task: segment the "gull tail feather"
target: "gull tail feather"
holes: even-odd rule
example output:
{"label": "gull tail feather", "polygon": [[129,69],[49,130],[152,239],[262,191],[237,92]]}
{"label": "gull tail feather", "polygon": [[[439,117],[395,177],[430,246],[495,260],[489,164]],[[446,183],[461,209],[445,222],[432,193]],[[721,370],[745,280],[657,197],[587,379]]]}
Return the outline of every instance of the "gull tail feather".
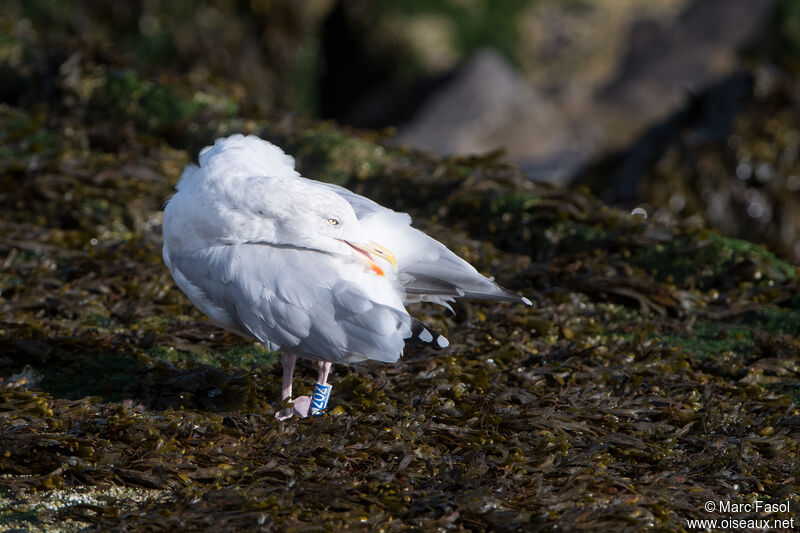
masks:
{"label": "gull tail feather", "polygon": [[[414,273],[409,275],[404,287],[406,293],[412,301],[419,299],[429,301],[445,300],[457,298],[479,299],[520,303],[531,305],[530,300],[511,291],[476,273],[458,280],[457,283],[423,274]],[[420,298],[420,296],[427,296],[427,298]]]}

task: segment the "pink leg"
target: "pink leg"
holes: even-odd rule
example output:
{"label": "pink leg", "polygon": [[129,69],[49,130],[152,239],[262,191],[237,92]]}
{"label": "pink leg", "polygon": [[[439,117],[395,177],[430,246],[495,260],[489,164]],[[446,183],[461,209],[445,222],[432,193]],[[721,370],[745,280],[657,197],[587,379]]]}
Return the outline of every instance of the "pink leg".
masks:
{"label": "pink leg", "polygon": [[[308,416],[310,411],[312,398],[306,395],[297,397],[293,401],[295,413],[304,418]],[[327,384],[327,380],[331,367],[331,363],[320,361],[318,364],[318,382],[323,385]]]}
{"label": "pink leg", "polygon": [[296,361],[296,357],[292,354],[288,354],[282,353],[283,380],[282,383],[282,400],[291,399],[293,375]]}
{"label": "pink leg", "polygon": [[[282,393],[281,400],[285,401],[291,398],[292,390],[292,383],[294,370],[296,361],[296,357],[292,354],[282,353],[281,357],[283,373],[282,388]],[[279,420],[284,420],[290,418],[293,414],[293,409],[287,408],[276,413],[275,417]]]}
{"label": "pink leg", "polygon": [[[292,381],[296,359],[294,355],[282,353],[283,380],[282,385],[282,401],[289,400],[293,407],[282,410],[275,415],[278,420],[284,420],[289,418],[295,414],[304,418],[308,416],[310,408],[311,397],[304,395],[291,400],[292,388]],[[329,362],[320,361],[318,364],[318,382],[323,385],[326,385],[332,364]]]}
{"label": "pink leg", "polygon": [[332,365],[330,362],[320,361],[318,363],[318,378],[317,382],[323,385],[327,385],[327,379]]}

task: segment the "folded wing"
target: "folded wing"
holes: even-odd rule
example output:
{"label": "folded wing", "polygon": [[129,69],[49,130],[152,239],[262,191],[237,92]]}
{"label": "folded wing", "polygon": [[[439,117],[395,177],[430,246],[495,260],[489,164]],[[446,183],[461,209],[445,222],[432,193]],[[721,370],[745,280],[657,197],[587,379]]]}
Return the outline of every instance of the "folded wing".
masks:
{"label": "folded wing", "polygon": [[199,256],[186,255],[168,258],[176,280],[197,306],[220,325],[237,332],[244,333],[266,344],[272,349],[283,348],[299,356],[339,363],[350,363],[368,359],[393,363],[401,355],[406,339],[412,335],[411,319],[405,310],[373,300],[359,284],[340,277],[335,269],[324,263],[338,260],[324,253],[316,253],[317,257],[309,257],[310,251],[258,244],[218,246]]}
{"label": "folded wing", "polygon": [[430,301],[449,307],[447,303],[458,297],[508,301],[530,304],[529,300],[506,289],[482,275],[471,265],[433,238],[410,226],[411,220],[409,215],[391,210],[351,191],[332,184],[313,182],[334,191],[349,202],[370,238],[388,249],[394,254],[398,264],[398,277],[405,290],[407,302]]}

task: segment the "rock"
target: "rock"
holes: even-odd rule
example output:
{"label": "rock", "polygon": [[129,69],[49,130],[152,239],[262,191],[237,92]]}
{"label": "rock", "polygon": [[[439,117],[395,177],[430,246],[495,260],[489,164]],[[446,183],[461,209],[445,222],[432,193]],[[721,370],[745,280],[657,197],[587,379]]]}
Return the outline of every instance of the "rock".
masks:
{"label": "rock", "polygon": [[[570,153],[577,152],[566,124],[560,118],[557,108],[527,83],[502,56],[493,51],[485,50],[478,53],[455,71],[445,83],[421,105],[410,122],[398,128],[397,142],[417,149],[436,152],[442,155],[477,154],[503,149],[510,159],[531,163],[530,169],[536,179],[553,180],[546,162],[559,160],[565,163]],[[543,172],[536,172],[537,165]],[[562,171],[559,176],[569,175]]]}
{"label": "rock", "polygon": [[[486,49],[466,58],[460,66],[406,86],[385,83],[363,98],[345,120],[361,127],[398,125],[397,143],[446,155],[468,155],[485,153],[502,148],[508,158],[537,180],[564,184],[570,182],[583,166],[607,153],[625,146],[650,126],[684,106],[689,93],[702,91],[732,73],[738,65],[738,51],[762,28],[775,5],[775,0],[694,0],[674,15],[681,3],[672,1],[667,8],[623,16],[599,5],[588,4],[586,15],[577,15],[568,7],[549,5],[531,10],[522,28],[534,28],[544,36],[536,40],[521,36],[520,54],[525,71],[519,71],[501,55]],[[586,43],[599,42],[598,32],[586,28],[603,24],[603,17],[609,17],[609,28],[628,33],[615,50],[604,50],[601,57]],[[587,64],[588,58],[607,66],[585,74],[563,63]],[[551,25],[533,24],[532,16],[551,21]],[[543,64],[540,72],[529,57],[538,57]]]}
{"label": "rock", "polygon": [[775,0],[695,0],[674,20],[642,20],[630,29],[627,49],[616,74],[598,94],[597,104],[610,106],[631,121],[631,131],[640,131],[643,126],[676,110],[685,104],[688,93],[701,91],[738,68],[738,51],[751,40],[756,32],[762,29],[775,4]]}

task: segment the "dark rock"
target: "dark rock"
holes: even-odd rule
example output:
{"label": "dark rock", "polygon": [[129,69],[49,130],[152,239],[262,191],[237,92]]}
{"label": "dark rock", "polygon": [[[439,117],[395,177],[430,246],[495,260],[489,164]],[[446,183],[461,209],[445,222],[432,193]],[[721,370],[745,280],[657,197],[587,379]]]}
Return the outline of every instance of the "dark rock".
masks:
{"label": "dark rock", "polygon": [[620,110],[640,126],[664,116],[684,104],[687,93],[701,91],[736,67],[737,52],[761,30],[776,4],[775,0],[694,0],[674,21],[641,21],[631,29],[628,47],[617,74],[599,93],[599,101]]}
{"label": "dark rock", "polygon": [[527,83],[515,69],[499,54],[486,50],[472,57],[440,83],[438,89],[423,102],[410,121],[399,128],[396,141],[417,149],[436,152],[443,155],[478,154],[502,149],[510,159],[520,161],[532,177],[546,181],[559,181],[571,173],[565,169],[574,170],[582,150],[555,106]]}

